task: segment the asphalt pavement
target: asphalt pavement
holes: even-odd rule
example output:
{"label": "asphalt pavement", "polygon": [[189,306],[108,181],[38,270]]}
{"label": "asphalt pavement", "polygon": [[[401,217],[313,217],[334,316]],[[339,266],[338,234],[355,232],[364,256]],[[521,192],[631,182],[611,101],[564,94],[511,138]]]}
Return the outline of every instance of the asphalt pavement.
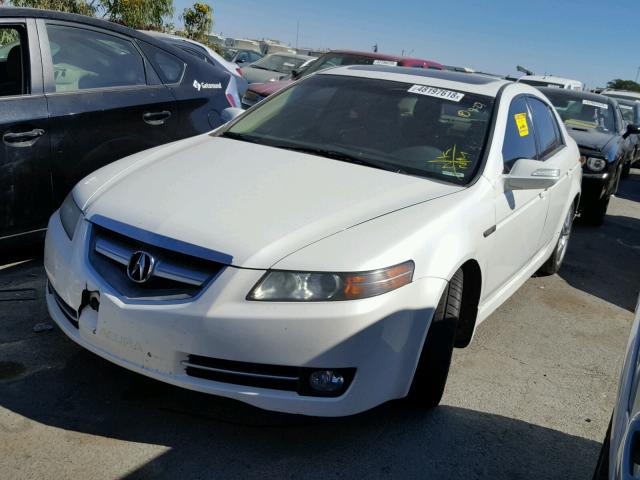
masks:
{"label": "asphalt pavement", "polygon": [[634,170],[610,205],[605,225],[597,229],[576,223],[566,260],[559,275],[533,278],[479,327],[476,337],[468,349],[456,350],[443,405],[428,413],[395,401],[355,417],[322,419],[270,413],[233,401],[183,390],[142,377],[104,361],[70,342],[48,318],[44,300],[44,276],[41,257],[0,267],[0,479],[13,479],[280,478],[385,478],[590,479],[613,407],[620,368],[640,284],[640,170]]}

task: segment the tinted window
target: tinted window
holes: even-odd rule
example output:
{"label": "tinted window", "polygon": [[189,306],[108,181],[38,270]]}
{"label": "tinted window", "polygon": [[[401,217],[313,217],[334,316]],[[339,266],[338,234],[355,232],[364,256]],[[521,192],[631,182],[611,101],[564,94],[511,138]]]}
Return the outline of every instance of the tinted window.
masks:
{"label": "tinted window", "polygon": [[545,103],[534,98],[529,98],[528,102],[532,113],[535,131],[539,144],[539,158],[544,159],[561,146],[562,142],[559,133],[559,128],[551,110]]}
{"label": "tinted window", "polygon": [[523,96],[513,100],[510,106],[507,119],[507,124],[502,153],[506,171],[509,171],[515,161],[522,158],[531,159],[537,158],[537,152],[531,116],[526,102]]}
{"label": "tinted window", "polygon": [[249,61],[254,62],[262,58],[262,55],[252,52],[250,52],[248,53],[249,57]]}
{"label": "tinted window", "polygon": [[326,75],[318,75],[296,84],[284,92],[258,105],[229,129],[225,135],[252,142],[311,153],[329,158],[366,164],[371,162],[381,168],[396,172],[435,178],[457,184],[467,183],[473,177],[483,153],[493,107],[493,98],[468,93],[454,92],[390,81]]}
{"label": "tinted window", "polygon": [[176,83],[181,79],[185,66],[183,61],[173,55],[168,53],[161,49],[141,41],[140,46],[149,59],[149,60],[156,69],[163,82],[169,84]]}
{"label": "tinted window", "polygon": [[9,27],[0,27],[0,96],[9,96],[27,94],[29,85],[28,74],[27,49],[22,47],[26,44],[26,34],[23,28],[15,26]]}
{"label": "tinted window", "polygon": [[73,91],[86,89],[138,85],[146,84],[143,59],[131,42],[118,37],[86,29],[56,25],[47,25],[47,30],[52,58],[55,88],[57,92]]}

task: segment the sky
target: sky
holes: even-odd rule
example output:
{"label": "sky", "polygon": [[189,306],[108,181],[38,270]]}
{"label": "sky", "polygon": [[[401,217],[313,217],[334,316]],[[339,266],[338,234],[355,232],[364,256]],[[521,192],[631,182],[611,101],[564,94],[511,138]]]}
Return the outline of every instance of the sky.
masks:
{"label": "sky", "polygon": [[[214,32],[231,37],[278,39],[296,46],[296,28],[299,21],[298,46],[304,47],[338,49],[371,50],[376,43],[380,52],[409,56],[437,61],[444,64],[469,67],[486,72],[517,75],[516,66],[522,65],[538,74],[550,74],[584,81],[589,88],[603,85],[615,78],[635,80],[640,64],[640,57],[635,50],[640,14],[640,5],[630,0],[618,0],[610,4],[601,0],[479,1],[467,0],[451,1],[415,0],[370,1],[328,0],[316,1],[294,0],[200,0],[209,2],[214,12]],[[177,16],[195,0],[174,0],[177,26],[181,24]]]}

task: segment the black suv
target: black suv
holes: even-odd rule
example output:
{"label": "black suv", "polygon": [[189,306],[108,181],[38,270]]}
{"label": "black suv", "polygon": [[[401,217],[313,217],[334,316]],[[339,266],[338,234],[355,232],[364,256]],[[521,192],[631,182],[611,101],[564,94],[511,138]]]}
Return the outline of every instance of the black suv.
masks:
{"label": "black suv", "polygon": [[130,154],[161,144],[212,130],[222,124],[221,112],[230,105],[225,94],[231,79],[229,73],[148,35],[105,21],[77,15],[32,9],[0,8],[0,197],[0,247],[42,235],[49,217],[75,183],[99,167]]}
{"label": "black suv", "polygon": [[624,166],[631,161],[633,154],[633,143],[629,137],[638,133],[638,127],[634,124],[627,124],[623,119],[617,101],[611,97],[585,92],[552,88],[539,88],[550,100],[564,122],[568,132],[578,144],[583,165],[583,175],[581,201],[581,216],[594,225],[599,225],[603,223],[610,197],[617,191]]}

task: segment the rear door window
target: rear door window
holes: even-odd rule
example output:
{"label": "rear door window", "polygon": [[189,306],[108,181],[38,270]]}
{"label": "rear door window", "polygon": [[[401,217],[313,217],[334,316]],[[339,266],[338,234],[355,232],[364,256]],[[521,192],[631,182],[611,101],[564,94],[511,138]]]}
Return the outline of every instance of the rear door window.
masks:
{"label": "rear door window", "polygon": [[143,58],[130,40],[88,29],[52,24],[47,24],[47,31],[54,73],[55,92],[65,92],[89,89],[142,85],[146,83]]}
{"label": "rear door window", "polygon": [[535,98],[529,97],[528,102],[530,107],[537,139],[539,152],[538,159],[545,160],[555,153],[563,144],[559,131],[559,127],[550,107],[543,102]]}
{"label": "rear door window", "polygon": [[524,158],[527,159],[537,159],[537,151],[532,119],[527,103],[524,97],[517,97],[511,103],[508,114],[506,131],[502,150],[505,172],[510,171],[516,160]]}
{"label": "rear door window", "polygon": [[26,41],[26,33],[23,27],[19,26],[0,26],[0,97],[7,96],[23,95],[29,93],[28,47]]}

